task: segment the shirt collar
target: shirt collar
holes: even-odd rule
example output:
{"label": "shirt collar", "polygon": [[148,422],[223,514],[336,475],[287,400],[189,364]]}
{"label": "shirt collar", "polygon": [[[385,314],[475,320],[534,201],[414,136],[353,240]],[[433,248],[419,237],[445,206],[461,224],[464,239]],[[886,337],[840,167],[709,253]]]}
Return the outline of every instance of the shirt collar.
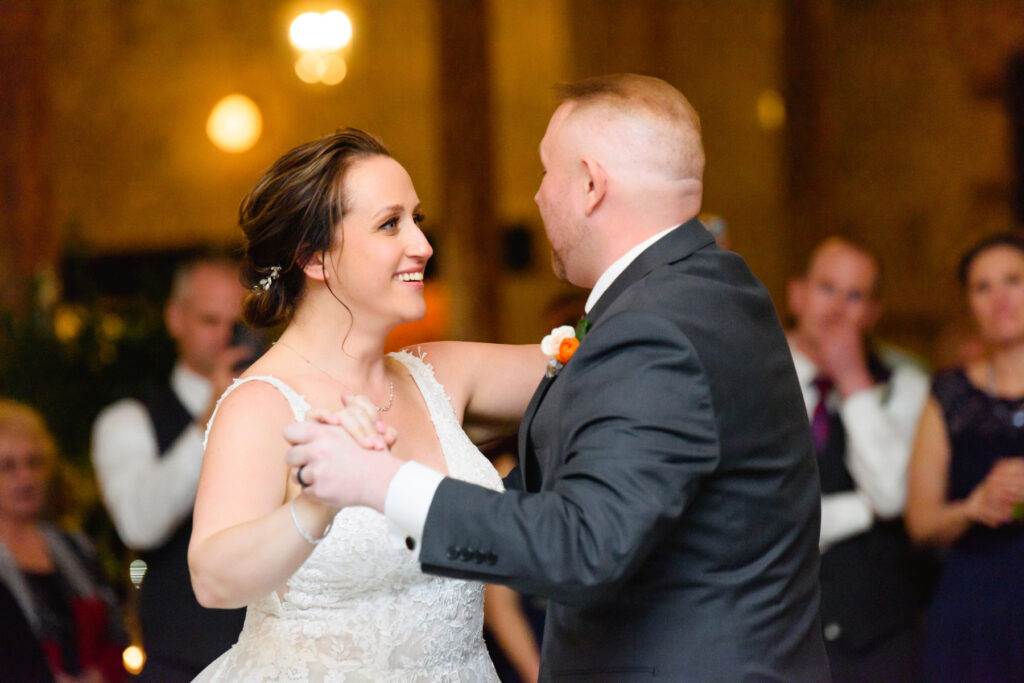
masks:
{"label": "shirt collar", "polygon": [[819,375],[819,369],[810,359],[790,341],[790,348],[797,377],[801,387],[807,387],[812,385],[814,380]]}
{"label": "shirt collar", "polygon": [[675,225],[654,235],[633,247],[606,269],[599,278],[592,289],[585,305],[585,312],[588,313],[616,279],[622,274],[635,259],[649,247],[672,231],[680,226]]}
{"label": "shirt collar", "polygon": [[189,368],[183,363],[179,361],[172,371],[170,379],[171,386],[182,403],[193,416],[198,416],[206,409],[212,397],[212,386],[209,380]]}

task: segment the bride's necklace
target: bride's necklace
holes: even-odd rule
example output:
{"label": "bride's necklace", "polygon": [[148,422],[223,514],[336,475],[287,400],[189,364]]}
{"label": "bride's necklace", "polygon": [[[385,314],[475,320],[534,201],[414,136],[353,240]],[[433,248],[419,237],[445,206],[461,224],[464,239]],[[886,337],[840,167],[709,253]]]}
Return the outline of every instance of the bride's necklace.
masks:
{"label": "bride's necklace", "polygon": [[[334,380],[340,383],[345,384],[346,383],[329,371],[319,365],[302,353],[282,340],[278,340],[273,344],[279,344],[287,348],[297,355],[309,365]],[[381,413],[386,412],[391,409],[394,398],[394,385],[392,381],[388,379],[388,397],[386,403],[383,407],[374,405],[375,409]]]}
{"label": "bride's necklace", "polygon": [[1005,404],[1007,400],[1000,397],[997,393],[997,385],[996,374],[994,363],[988,362],[988,376],[989,394],[995,400],[994,409],[997,414],[1003,421],[1008,423],[1017,428],[1024,428],[1024,400],[1017,401],[1016,407],[1008,410]]}

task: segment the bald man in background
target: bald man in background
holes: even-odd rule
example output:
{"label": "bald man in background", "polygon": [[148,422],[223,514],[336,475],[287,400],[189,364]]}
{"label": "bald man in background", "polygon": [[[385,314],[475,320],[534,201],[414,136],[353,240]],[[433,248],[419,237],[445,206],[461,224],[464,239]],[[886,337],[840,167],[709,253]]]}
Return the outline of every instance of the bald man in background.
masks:
{"label": "bald man in background", "polygon": [[141,397],[124,399],[103,409],[93,428],[92,457],[103,500],[123,543],[137,552],[148,566],[139,594],[138,614],[147,658],[139,682],[172,683],[191,681],[200,671],[235,642],[244,622],[245,610],[217,610],[200,607],[194,595],[187,565],[187,552],[192,526],[192,513],[204,447],[205,428],[221,394],[237,374],[236,365],[254,353],[249,348],[232,346],[232,329],[240,320],[243,292],[235,263],[211,256],[201,256],[177,267],[165,313],[166,328],[175,341],[179,357],[169,379]]}
{"label": "bald man in background", "polygon": [[818,616],[818,480],[807,420],[785,338],[767,292],[738,255],[719,249],[697,217],[701,204],[704,157],[697,114],[683,95],[663,80],[637,75],[612,75],[565,86],[539,150],[545,174],[536,198],[551,246],[556,274],[591,291],[586,307],[589,328],[572,358],[543,379],[520,425],[519,467],[505,479],[506,493],[492,492],[376,451],[363,451],[340,427],[309,423],[288,426],[289,464],[303,467],[306,493],[340,506],[367,505],[385,513],[396,535],[428,573],[508,585],[517,591],[549,598],[540,677],[546,681],[827,681],[829,676]]}

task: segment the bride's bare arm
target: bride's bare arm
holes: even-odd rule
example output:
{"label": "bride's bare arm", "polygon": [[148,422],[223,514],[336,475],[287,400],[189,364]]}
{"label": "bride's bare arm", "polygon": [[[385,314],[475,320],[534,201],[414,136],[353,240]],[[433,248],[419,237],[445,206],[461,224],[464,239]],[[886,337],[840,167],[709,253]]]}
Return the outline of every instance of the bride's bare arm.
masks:
{"label": "bride's bare arm", "polygon": [[517,424],[544,374],[548,360],[541,351],[539,344],[519,345],[507,345],[463,342],[438,342],[421,345],[420,349],[426,353],[425,360],[433,365],[438,380],[443,384],[457,411],[466,425]]}
{"label": "bride's bare arm", "polygon": [[[231,608],[250,604],[282,586],[310,554],[314,546],[302,537],[294,524],[288,502],[299,490],[298,485],[290,481],[290,472],[282,456],[289,446],[282,436],[283,426],[295,420],[286,400],[274,387],[261,382],[250,382],[240,387],[224,399],[217,413],[210,433],[197,492],[193,530],[188,557],[194,591],[199,602],[206,607]],[[295,512],[307,533],[319,538],[335,511],[300,494],[295,502]]]}

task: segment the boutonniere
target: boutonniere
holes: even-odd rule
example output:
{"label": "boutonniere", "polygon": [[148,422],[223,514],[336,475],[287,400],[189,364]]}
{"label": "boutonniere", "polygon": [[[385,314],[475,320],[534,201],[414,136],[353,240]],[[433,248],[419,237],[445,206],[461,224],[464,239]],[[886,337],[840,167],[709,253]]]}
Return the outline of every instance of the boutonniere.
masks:
{"label": "boutonniere", "polygon": [[575,329],[567,324],[553,329],[550,334],[544,337],[541,343],[542,352],[549,358],[546,377],[554,377],[569,361],[576,351],[592,324],[585,318],[581,318]]}

